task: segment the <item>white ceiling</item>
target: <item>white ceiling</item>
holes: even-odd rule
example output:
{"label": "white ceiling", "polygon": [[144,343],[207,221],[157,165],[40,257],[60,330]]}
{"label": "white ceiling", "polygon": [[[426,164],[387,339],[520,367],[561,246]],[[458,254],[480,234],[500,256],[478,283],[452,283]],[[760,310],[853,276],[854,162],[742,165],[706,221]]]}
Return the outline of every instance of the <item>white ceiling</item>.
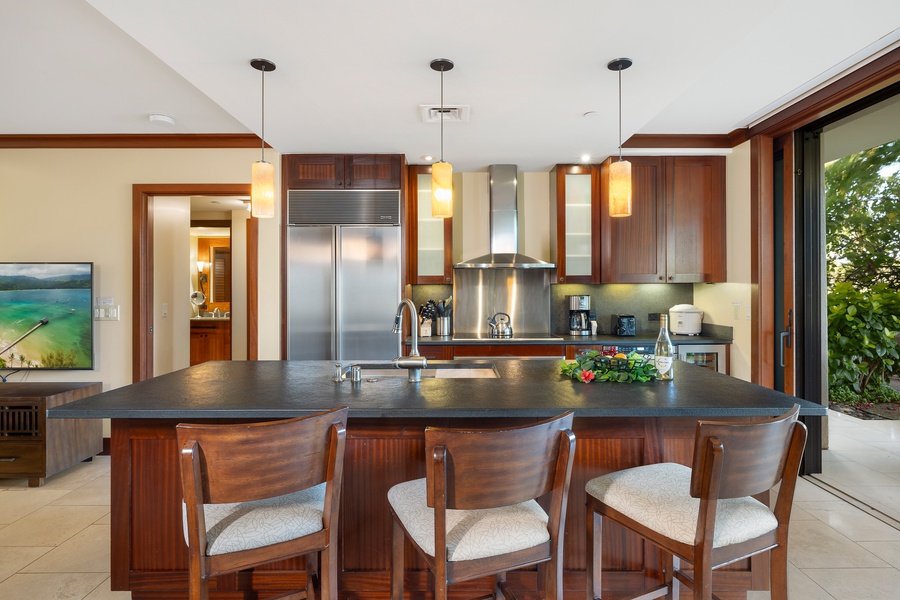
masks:
{"label": "white ceiling", "polygon": [[[635,66],[623,73],[623,138],[635,134],[723,134],[747,125],[834,76],[900,43],[900,3],[895,0],[755,0],[751,2],[645,0],[639,3],[607,0],[461,0],[439,3],[420,0],[43,0],[36,2],[4,1],[0,7],[0,78],[5,84],[0,99],[0,134],[159,133],[260,133],[260,73],[248,65],[251,58],[262,57],[276,62],[277,70],[266,75],[266,141],[280,153],[405,153],[411,163],[424,163],[420,155],[440,155],[440,126],[421,122],[418,106],[440,102],[440,75],[428,68],[432,58],[450,58],[457,66],[444,75],[444,103],[470,106],[469,122],[444,124],[444,158],[461,171],[481,170],[491,163],[515,163],[524,171],[548,170],[555,163],[577,161],[584,152],[601,159],[617,151],[617,76],[605,67],[614,57],[632,57]],[[164,113],[177,120],[172,128],[149,123],[149,113]],[[601,113],[591,119],[581,116],[590,110]]]}

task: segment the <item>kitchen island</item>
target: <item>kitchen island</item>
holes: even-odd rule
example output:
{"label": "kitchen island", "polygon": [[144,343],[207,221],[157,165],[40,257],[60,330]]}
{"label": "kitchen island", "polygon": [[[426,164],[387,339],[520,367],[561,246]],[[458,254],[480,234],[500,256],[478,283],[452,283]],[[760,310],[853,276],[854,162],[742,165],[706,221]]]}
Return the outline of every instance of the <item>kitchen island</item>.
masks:
{"label": "kitchen island", "polygon": [[[424,429],[426,425],[496,427],[527,422],[574,410],[577,447],[567,516],[565,546],[566,595],[583,599],[585,558],[584,485],[589,478],[614,470],[661,461],[690,463],[697,418],[741,420],[781,414],[799,401],[802,418],[815,428],[827,410],[817,405],[694,366],[676,363],[676,381],[627,384],[595,383],[586,385],[559,375],[558,360],[490,360],[496,378],[425,378],[419,383],[409,383],[404,376],[368,376],[364,370],[362,382],[334,382],[335,363],[324,361],[297,362],[265,361],[209,362],[52,409],[51,418],[112,418],[111,574],[113,590],[131,590],[133,599],[187,598],[187,550],[182,536],[180,490],[174,424],[197,421],[228,422],[292,417],[344,405],[349,407],[340,536],[340,589],[342,598],[389,598],[391,522],[385,493],[398,482],[424,476]],[[610,527],[603,533],[615,555],[604,565],[611,571],[605,581],[615,589],[633,589],[659,574],[659,557],[621,530]],[[302,561],[298,559],[218,578],[212,598],[238,598],[242,590],[259,590],[262,596],[303,583]],[[757,558],[732,565],[719,579],[726,590],[766,589],[768,578],[766,562]],[[427,568],[407,551],[407,591],[417,597],[430,588]],[[491,591],[490,581],[481,580],[455,586],[473,596]],[[534,571],[513,575],[510,580],[534,590]]]}

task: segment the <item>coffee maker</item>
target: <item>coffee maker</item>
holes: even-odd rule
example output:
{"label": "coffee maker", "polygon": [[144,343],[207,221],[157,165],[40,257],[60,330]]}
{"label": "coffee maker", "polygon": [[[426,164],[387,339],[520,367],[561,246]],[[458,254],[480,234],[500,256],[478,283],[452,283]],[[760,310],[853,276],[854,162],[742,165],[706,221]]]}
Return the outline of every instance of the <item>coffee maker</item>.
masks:
{"label": "coffee maker", "polygon": [[569,312],[569,335],[591,335],[590,310],[590,295],[567,295]]}

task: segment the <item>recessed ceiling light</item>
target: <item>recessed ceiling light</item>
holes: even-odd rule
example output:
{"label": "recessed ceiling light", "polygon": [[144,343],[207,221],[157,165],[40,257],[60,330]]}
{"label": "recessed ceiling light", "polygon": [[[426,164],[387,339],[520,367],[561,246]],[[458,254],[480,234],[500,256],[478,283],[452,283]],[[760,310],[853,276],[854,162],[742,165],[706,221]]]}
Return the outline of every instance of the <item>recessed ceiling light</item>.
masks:
{"label": "recessed ceiling light", "polygon": [[588,154],[582,154],[579,160],[583,163],[589,163],[592,157]]}
{"label": "recessed ceiling light", "polygon": [[435,160],[435,157],[434,157],[430,155],[424,155],[420,157],[420,158],[425,161],[431,162]]}
{"label": "recessed ceiling light", "polygon": [[156,113],[150,113],[149,116],[149,122],[152,124],[170,127],[175,125],[175,119],[172,117],[164,114]]}

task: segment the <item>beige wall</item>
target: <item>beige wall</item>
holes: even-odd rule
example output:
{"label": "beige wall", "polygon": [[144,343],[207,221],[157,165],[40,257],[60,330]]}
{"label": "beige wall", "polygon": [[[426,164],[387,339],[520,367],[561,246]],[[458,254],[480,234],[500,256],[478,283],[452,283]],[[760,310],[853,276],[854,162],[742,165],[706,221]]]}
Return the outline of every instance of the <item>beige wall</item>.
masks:
{"label": "beige wall", "polygon": [[735,148],[726,158],[726,232],[727,284],[694,284],[694,304],[704,310],[704,322],[733,327],[734,340],[731,349],[730,375],[749,381],[751,377],[751,321],[747,318],[751,300],[750,238],[750,144],[747,142]]}
{"label": "beige wall", "polygon": [[[90,261],[94,263],[94,296],[112,296],[121,309],[120,321],[95,321],[95,369],[91,371],[21,373],[11,378],[18,381],[27,375],[28,381],[102,381],[106,390],[131,383],[132,337],[131,287],[132,283],[132,185],[154,183],[249,183],[250,164],[258,158],[258,149],[27,149],[23,150],[0,150],[0,207],[0,238],[3,242],[2,261]],[[279,325],[280,217],[260,221],[259,274],[260,278],[259,325],[259,354],[262,359],[279,359]],[[268,159],[276,165],[276,181],[280,180],[280,160],[270,152]]]}
{"label": "beige wall", "polygon": [[154,304],[153,317],[154,339],[154,376],[189,367],[189,356],[190,339],[189,332],[191,305],[188,301],[191,283],[188,267],[190,254],[190,197],[158,197],[154,201]]}

